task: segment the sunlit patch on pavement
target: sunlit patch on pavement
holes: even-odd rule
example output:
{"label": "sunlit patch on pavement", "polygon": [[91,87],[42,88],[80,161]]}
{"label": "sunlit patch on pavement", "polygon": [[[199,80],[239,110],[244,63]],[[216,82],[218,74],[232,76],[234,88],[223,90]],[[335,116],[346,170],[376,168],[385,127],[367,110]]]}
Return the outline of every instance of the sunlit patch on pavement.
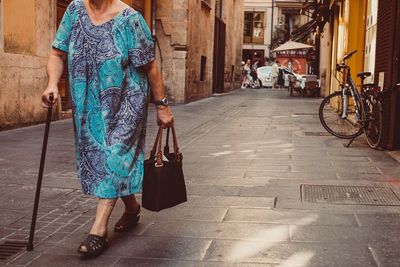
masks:
{"label": "sunlit patch on pavement", "polygon": [[227,260],[232,262],[236,262],[249,257],[256,255],[258,253],[269,249],[275,245],[288,239],[288,232],[286,226],[277,226],[266,230],[257,232],[247,240],[239,241],[235,244],[228,256]]}
{"label": "sunlit patch on pavement", "polygon": [[[233,262],[239,262],[246,259],[256,255],[259,253],[262,253],[280,243],[287,241],[289,237],[288,235],[287,226],[276,226],[261,231],[257,231],[254,235],[247,238],[247,240],[239,241],[233,246],[227,257],[227,260]],[[310,259],[315,255],[311,252],[306,252],[304,253],[298,253],[294,254],[284,261],[281,266],[307,266],[298,264],[307,264]],[[312,214],[293,221],[293,225],[307,225],[311,224],[316,221],[320,216],[316,214]],[[290,235],[294,235],[297,231],[297,227],[293,226],[290,231]],[[295,261],[296,265],[289,265]]]}
{"label": "sunlit patch on pavement", "polygon": [[310,251],[301,251],[303,252],[299,252],[295,253],[281,263],[278,267],[306,267],[312,258],[314,257],[315,253]]}
{"label": "sunlit patch on pavement", "polygon": [[216,157],[227,155],[229,155],[233,153],[233,151],[224,151],[222,152],[212,153],[209,155]]}

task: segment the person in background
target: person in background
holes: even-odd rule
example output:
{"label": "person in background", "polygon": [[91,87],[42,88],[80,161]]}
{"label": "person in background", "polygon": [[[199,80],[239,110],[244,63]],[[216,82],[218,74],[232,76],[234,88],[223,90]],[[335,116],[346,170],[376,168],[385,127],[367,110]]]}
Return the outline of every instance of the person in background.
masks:
{"label": "person in background", "polygon": [[252,78],[250,74],[251,74],[251,61],[252,60],[248,59],[243,67],[243,71],[244,77],[243,79],[241,88],[243,89],[249,87],[250,83],[250,82]]}
{"label": "person in background", "polygon": [[256,59],[252,67],[252,69],[255,71],[257,71],[257,69],[259,66],[260,62],[257,60]]}
{"label": "person in background", "polygon": [[[279,60],[276,60],[273,65],[272,68],[273,87],[273,89],[278,89],[278,80],[280,64]],[[280,89],[280,84],[279,87]]]}

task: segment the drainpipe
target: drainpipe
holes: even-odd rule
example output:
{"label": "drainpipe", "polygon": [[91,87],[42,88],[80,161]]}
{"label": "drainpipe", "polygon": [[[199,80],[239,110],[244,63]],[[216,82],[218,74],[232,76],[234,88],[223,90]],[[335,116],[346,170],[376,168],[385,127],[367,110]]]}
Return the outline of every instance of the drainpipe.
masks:
{"label": "drainpipe", "polygon": [[[270,46],[272,45],[273,36],[274,24],[274,10],[275,0],[272,0],[272,6],[271,21],[271,31]],[[269,49],[269,57],[271,60],[271,49]]]}

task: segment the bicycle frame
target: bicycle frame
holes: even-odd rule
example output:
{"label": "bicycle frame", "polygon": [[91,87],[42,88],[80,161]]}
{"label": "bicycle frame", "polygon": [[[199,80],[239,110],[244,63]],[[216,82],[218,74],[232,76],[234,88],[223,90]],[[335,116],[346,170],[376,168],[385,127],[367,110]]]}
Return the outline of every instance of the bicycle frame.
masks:
{"label": "bicycle frame", "polygon": [[347,118],[348,112],[349,102],[348,93],[350,93],[355,102],[355,106],[356,120],[357,122],[361,122],[361,115],[360,117],[361,112],[359,109],[358,102],[361,106],[361,108],[363,108],[363,104],[362,97],[359,91],[357,90],[356,85],[354,81],[351,76],[350,70],[349,68],[348,72],[346,84],[344,85],[342,89],[343,99],[343,103],[342,119],[343,119]]}
{"label": "bicycle frame", "polygon": [[[354,100],[355,112],[355,118],[357,123],[364,123],[362,113],[364,109],[364,101],[361,93],[357,90],[357,86],[351,76],[350,67],[346,63],[347,60],[350,59],[353,54],[357,52],[356,50],[345,56],[340,64],[337,64],[337,71],[344,69],[346,72],[346,80],[344,85],[341,85],[342,89],[342,96],[343,102],[342,104],[343,108],[341,116],[342,119],[346,119],[348,115],[349,103],[349,93]],[[360,109],[361,106],[361,111]]]}

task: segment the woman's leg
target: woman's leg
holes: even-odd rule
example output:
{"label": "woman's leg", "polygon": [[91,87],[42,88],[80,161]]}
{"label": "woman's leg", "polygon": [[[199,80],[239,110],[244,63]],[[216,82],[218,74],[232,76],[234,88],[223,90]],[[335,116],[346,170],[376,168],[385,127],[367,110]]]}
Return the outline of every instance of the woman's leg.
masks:
{"label": "woman's leg", "polygon": [[[96,216],[95,221],[90,231],[90,234],[96,235],[104,237],[107,233],[108,222],[112,211],[114,207],[117,200],[118,199],[99,199],[97,207]],[[80,249],[82,252],[86,252],[87,250],[86,246],[81,246]]]}
{"label": "woman's leg", "polygon": [[121,197],[125,206],[125,210],[122,216],[116,224],[114,228],[114,231],[119,232],[126,231],[134,227],[138,222],[140,218],[140,206],[137,202],[134,194],[129,196]]}
{"label": "woman's leg", "polygon": [[125,212],[128,213],[137,213],[140,207],[136,200],[135,195],[128,195],[130,196],[121,197],[125,206]]}

